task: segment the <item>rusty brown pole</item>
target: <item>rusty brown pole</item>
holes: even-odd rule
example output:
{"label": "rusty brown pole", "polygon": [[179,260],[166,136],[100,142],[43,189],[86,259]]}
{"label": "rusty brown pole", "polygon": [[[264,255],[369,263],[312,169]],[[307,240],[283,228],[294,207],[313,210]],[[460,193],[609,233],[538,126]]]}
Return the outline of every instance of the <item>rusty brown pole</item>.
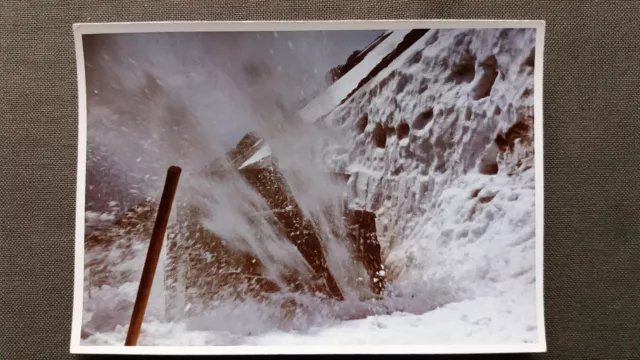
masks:
{"label": "rusty brown pole", "polygon": [[178,183],[181,172],[181,168],[172,165],[168,170],[160,203],[158,209],[149,247],[143,269],[137,295],[132,314],[130,324],[125,342],[125,346],[135,346],[138,340],[154,277],[162,248],[162,245]]}

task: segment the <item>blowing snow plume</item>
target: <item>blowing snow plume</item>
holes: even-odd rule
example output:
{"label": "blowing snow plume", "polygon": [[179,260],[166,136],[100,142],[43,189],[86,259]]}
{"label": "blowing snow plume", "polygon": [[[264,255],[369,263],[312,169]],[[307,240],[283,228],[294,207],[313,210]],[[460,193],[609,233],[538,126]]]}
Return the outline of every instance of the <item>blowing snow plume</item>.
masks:
{"label": "blowing snow plume", "polygon": [[[157,277],[140,344],[295,344],[331,343],[402,344],[536,341],[535,251],[533,115],[534,29],[434,29],[367,32],[271,32],[96,35],[85,39],[88,96],[87,233],[85,240],[85,343],[120,344],[125,332],[166,167],[176,163],[184,168],[163,256],[166,263]],[[333,76],[331,86],[325,85],[327,71]]]}
{"label": "blowing snow plume", "polygon": [[[321,81],[327,68],[346,57],[353,47],[375,37],[376,33],[353,34],[341,32],[295,33],[266,33],[128,34],[97,36],[86,36],[84,41],[87,83],[88,111],[89,178],[99,177],[100,185],[110,178],[114,185],[101,187],[122,189],[116,196],[127,198],[137,191],[146,192],[158,184],[167,164],[178,161],[188,170],[202,168],[234,147],[244,134],[256,130],[257,124],[264,119],[270,121],[274,111],[292,113],[326,86]],[[103,211],[108,200],[101,200],[100,190],[87,192],[93,202],[87,207],[98,206]],[[89,186],[96,185],[99,181],[89,181]]]}
{"label": "blowing snow plume", "polygon": [[[226,250],[216,247],[217,256],[221,252],[248,254],[270,288],[298,292],[298,280],[291,289],[292,273],[303,282],[320,273],[329,295],[340,299],[359,296],[355,279],[363,277],[364,269],[351,264],[344,210],[345,187],[319,159],[318,150],[327,143],[341,141],[334,132],[300,121],[295,114],[296,108],[305,103],[305,97],[323,90],[321,82],[304,83],[311,77],[321,78],[330,63],[331,50],[310,51],[309,39],[326,46],[329,41],[324,34],[275,34],[220,34],[213,40],[198,35],[166,34],[125,35],[91,38],[85,41],[89,92],[89,140],[87,198],[88,219],[98,220],[99,231],[87,235],[94,254],[88,257],[90,288],[95,281],[117,287],[135,281],[139,273],[130,264],[125,272],[119,262],[132,261],[139,266],[149,226],[122,229],[119,225],[131,223],[149,224],[162,181],[161,175],[169,164],[180,164],[185,171],[176,198],[178,213],[174,217],[168,240],[183,252],[193,251],[197,231],[207,231],[207,243],[220,241]],[[217,287],[213,298],[189,297],[184,288],[184,272],[190,272],[193,260],[170,254],[167,285],[173,290],[170,303],[180,308],[174,315],[210,307],[210,303],[235,296]],[[278,173],[266,182],[283,182],[280,194],[263,194],[247,177],[247,171],[230,156],[242,146],[246,138],[254,141],[245,152],[259,157],[258,162],[268,157]],[[278,45],[284,41],[293,53],[302,54],[287,68],[268,57],[284,59],[264,44]],[[282,224],[293,219],[306,223],[299,230],[316,245],[295,243],[298,239],[283,233]],[[291,197],[291,202],[276,209],[268,200],[279,196]],[[235,267],[221,269],[225,274],[246,270],[238,262]],[[351,36],[354,42],[376,37],[376,32],[367,36]],[[129,234],[114,241],[104,240],[123,231]],[[297,64],[302,55],[309,58],[302,71]],[[242,47],[228,46],[239,38],[245,39]],[[288,217],[281,218],[272,214],[276,211],[286,212]],[[115,218],[115,226],[100,229]],[[202,257],[212,257],[202,248]],[[122,243],[126,250],[115,251]],[[255,168],[250,157],[245,162]],[[222,56],[216,49],[227,49]]]}

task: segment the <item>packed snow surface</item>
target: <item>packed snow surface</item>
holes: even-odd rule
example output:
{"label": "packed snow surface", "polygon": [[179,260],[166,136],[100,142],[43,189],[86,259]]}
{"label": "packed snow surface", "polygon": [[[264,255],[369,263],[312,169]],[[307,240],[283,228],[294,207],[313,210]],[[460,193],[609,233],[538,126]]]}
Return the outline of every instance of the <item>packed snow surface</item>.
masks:
{"label": "packed snow surface", "polygon": [[[376,211],[378,231],[390,283],[389,290],[383,299],[368,307],[370,314],[364,319],[345,321],[334,318],[300,314],[300,321],[294,329],[277,331],[266,305],[249,301],[221,305],[211,316],[171,322],[164,319],[162,297],[152,298],[143,326],[140,345],[352,345],[533,343],[538,341],[535,282],[535,167],[519,168],[519,162],[500,159],[497,172],[489,174],[478,171],[482,164],[496,159],[495,137],[515,123],[521,111],[533,109],[533,72],[528,62],[534,50],[535,29],[457,29],[430,31],[342,105],[338,105],[364,75],[405,35],[397,30],[356,67],[303,110],[303,117],[316,118],[330,112],[323,121],[342,135],[341,141],[324,145],[321,151],[324,160],[334,169],[350,172],[351,205]],[[84,324],[98,333],[82,342],[86,345],[121,345],[124,341],[131,303],[135,297],[137,283],[128,283],[119,288],[92,288],[92,298],[85,301]],[[241,166],[247,166],[270,154],[269,147],[263,147]],[[330,305],[332,311],[351,311],[361,305],[348,301],[341,305]],[[139,263],[122,263],[134,272],[142,268]],[[107,317],[111,322],[103,332],[98,327]],[[325,305],[317,305],[317,314],[325,314]],[[161,287],[160,280],[153,287]]]}

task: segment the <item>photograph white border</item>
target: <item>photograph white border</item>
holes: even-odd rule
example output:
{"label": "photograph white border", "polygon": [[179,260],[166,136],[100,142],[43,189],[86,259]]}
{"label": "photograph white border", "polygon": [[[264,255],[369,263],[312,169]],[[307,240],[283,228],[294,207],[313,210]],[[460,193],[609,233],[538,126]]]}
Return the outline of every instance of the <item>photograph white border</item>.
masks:
{"label": "photograph white border", "polygon": [[[73,25],[76,56],[78,87],[78,154],[77,177],[73,316],[70,343],[70,352],[80,354],[198,355],[321,354],[455,354],[478,353],[538,353],[547,351],[545,332],[543,293],[544,194],[543,153],[543,62],[545,31],[545,22],[536,20],[342,20],[338,21],[205,21],[191,22],[81,23]],[[392,345],[373,346],[369,345],[277,346],[136,346],[96,346],[81,345],[81,332],[83,308],[84,268],[84,231],[87,131],[87,111],[85,67],[82,36],[87,34],[143,33],[164,32],[217,32],[258,31],[379,30],[409,29],[414,28],[444,29],[465,28],[536,28],[534,87],[535,210],[536,224],[535,230],[536,252],[536,307],[538,342],[530,344],[494,344]]]}

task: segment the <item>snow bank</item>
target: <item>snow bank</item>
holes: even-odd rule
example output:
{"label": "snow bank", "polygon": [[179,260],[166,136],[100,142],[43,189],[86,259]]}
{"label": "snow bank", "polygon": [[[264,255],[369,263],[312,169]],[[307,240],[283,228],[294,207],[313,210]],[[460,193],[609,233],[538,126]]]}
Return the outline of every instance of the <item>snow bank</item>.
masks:
{"label": "snow bank", "polygon": [[462,301],[419,315],[400,312],[384,316],[372,316],[365,319],[345,322],[331,327],[314,328],[305,333],[294,333],[274,332],[248,340],[251,345],[379,345],[385,344],[400,345],[443,344],[451,343],[462,344],[489,344],[526,343],[535,339],[535,323],[531,324],[532,308],[521,304],[511,299],[488,297]]}
{"label": "snow bank", "polygon": [[[533,71],[528,62],[534,50],[535,30],[522,29],[514,30],[487,29],[483,30],[434,30],[429,32],[344,104],[336,108],[323,120],[327,125],[339,127],[350,141],[344,141],[345,146],[326,147],[324,157],[336,168],[346,168],[352,175],[350,182],[354,205],[377,212],[379,236],[391,277],[397,284],[416,289],[432,282],[450,284],[453,298],[468,302],[486,296],[497,304],[504,304],[504,297],[516,297],[517,302],[495,315],[501,317],[508,312],[519,319],[518,328],[535,329],[535,258],[534,169],[530,167],[512,176],[510,164],[500,162],[494,139],[519,120],[522,113],[533,110]],[[449,336],[452,342],[465,339],[466,327]],[[524,331],[520,340],[535,341],[536,332]],[[492,161],[499,170],[488,174],[482,167]],[[491,318],[495,323],[509,323],[503,318]],[[464,316],[474,316],[470,307]]]}

